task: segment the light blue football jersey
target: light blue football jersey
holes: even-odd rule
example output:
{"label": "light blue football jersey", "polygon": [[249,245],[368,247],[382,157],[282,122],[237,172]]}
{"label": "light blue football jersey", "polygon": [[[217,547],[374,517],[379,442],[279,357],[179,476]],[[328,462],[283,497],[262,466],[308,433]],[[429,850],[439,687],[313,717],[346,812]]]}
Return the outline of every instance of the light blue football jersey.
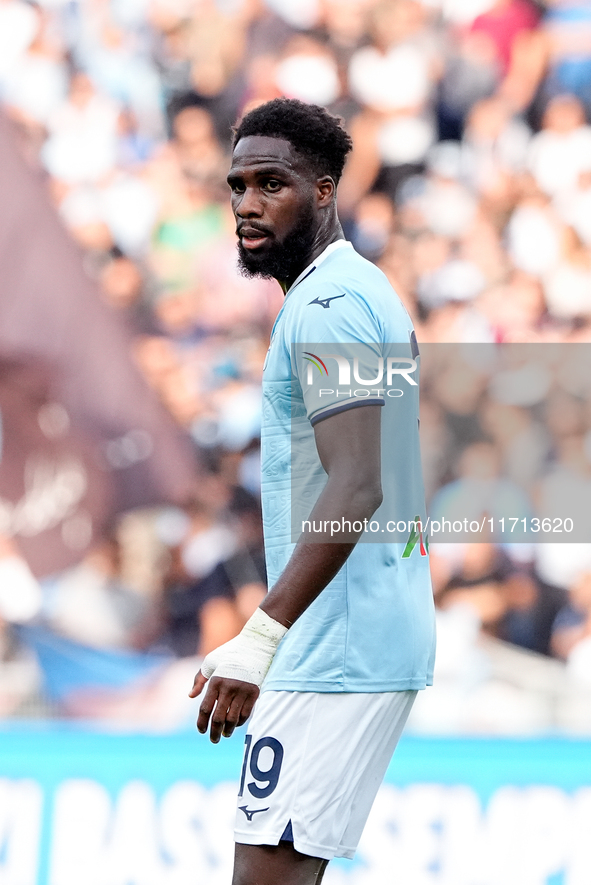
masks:
{"label": "light blue football jersey", "polygon": [[[359,385],[355,379],[372,379],[371,355],[383,355],[389,345],[399,345],[409,364],[416,364],[417,349],[411,319],[383,273],[342,240],[330,246],[292,285],[276,320],[263,372],[262,499],[267,569],[270,588],[277,581],[294,548],[292,493],[292,445],[308,452],[307,470],[299,471],[297,489],[298,505],[306,519],[326,478],[315,448],[313,425],[337,411],[371,403],[386,405],[382,410],[382,485],[388,488],[388,499],[396,501],[396,515],[404,519],[424,518],[424,498],[418,436],[418,386],[410,376],[397,381],[400,396],[384,383]],[[403,532],[393,542],[365,532],[341,570],[286,634],[280,645],[264,684],[264,689],[329,692],[368,692],[420,689],[432,683],[435,637],[433,598],[429,573],[428,538],[421,533]],[[323,371],[334,374],[338,364],[335,345],[359,347],[370,355],[365,366],[355,365],[350,389],[338,388]],[[372,519],[380,527],[393,512],[384,512],[386,500]],[[301,348],[314,342],[313,350]],[[320,381],[313,379],[318,369]]]}

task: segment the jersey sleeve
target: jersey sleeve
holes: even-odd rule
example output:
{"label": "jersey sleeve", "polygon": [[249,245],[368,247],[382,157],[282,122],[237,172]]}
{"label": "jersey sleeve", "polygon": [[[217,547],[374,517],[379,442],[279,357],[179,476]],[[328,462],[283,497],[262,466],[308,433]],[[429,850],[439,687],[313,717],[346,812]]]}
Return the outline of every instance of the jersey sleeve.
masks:
{"label": "jersey sleeve", "polygon": [[366,405],[385,405],[383,386],[384,360],[381,323],[366,300],[359,294],[333,284],[321,287],[310,287],[301,301],[290,344],[293,381],[301,387],[306,414],[312,425],[338,412]]}

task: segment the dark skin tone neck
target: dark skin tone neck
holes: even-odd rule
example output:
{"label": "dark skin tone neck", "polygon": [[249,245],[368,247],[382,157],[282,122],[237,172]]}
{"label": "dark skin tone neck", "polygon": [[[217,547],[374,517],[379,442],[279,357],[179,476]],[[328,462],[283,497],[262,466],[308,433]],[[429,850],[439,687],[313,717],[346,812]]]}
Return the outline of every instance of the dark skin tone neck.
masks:
{"label": "dark skin tone neck", "polygon": [[[286,281],[278,280],[285,294],[287,292],[295,280],[304,269],[314,262],[317,257],[322,254],[327,247],[333,243],[344,238],[344,234],[339,220],[336,214],[336,205],[334,208],[334,216],[335,228],[332,232],[325,229],[320,229],[317,231],[313,245],[306,260],[302,262],[299,272]],[[328,226],[329,219],[327,217],[327,223],[324,227]],[[332,179],[330,179],[332,185]]]}
{"label": "dark skin tone neck", "polygon": [[253,256],[253,260],[263,260],[270,250],[289,243],[289,238],[302,216],[309,216],[311,228],[314,232],[311,242],[286,278],[275,277],[286,292],[301,272],[321,254],[327,246],[345,237],[336,212],[336,184],[330,175],[317,176],[306,158],[295,150],[288,140],[265,136],[248,136],[241,139],[234,149],[228,181],[232,191],[231,202],[236,221],[237,232],[245,251]]}

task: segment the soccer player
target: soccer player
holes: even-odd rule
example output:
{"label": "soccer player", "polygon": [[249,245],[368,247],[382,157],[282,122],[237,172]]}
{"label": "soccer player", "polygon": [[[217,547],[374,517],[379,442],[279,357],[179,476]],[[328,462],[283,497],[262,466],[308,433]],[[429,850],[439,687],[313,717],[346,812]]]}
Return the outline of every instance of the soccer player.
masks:
{"label": "soccer player", "polygon": [[[190,694],[196,698],[208,682],[196,725],[216,743],[250,718],[239,792],[233,885],[318,885],[332,856],[353,857],[362,829],[418,690],[431,683],[434,651],[434,624],[427,542],[422,530],[411,532],[406,542],[366,543],[360,536],[382,501],[383,463],[387,463],[399,501],[421,516],[424,508],[418,449],[418,386],[411,380],[393,410],[385,388],[343,398],[330,387],[321,404],[310,393],[306,364],[295,355],[294,345],[321,342],[367,347],[377,354],[390,343],[400,343],[417,356],[416,340],[408,314],[381,271],[357,254],[344,238],[336,207],[336,189],[352,142],[338,120],[321,107],[279,98],[250,111],[235,129],[229,182],[236,223],[240,264],[246,275],[276,278],[286,295],[275,324],[263,373],[262,497],[269,593],[238,636],[207,655]],[[291,500],[292,427],[296,425],[302,442],[311,442],[314,463],[308,473],[325,481],[308,514],[312,526],[346,519],[354,531],[337,538],[315,537],[309,527],[292,543]]]}

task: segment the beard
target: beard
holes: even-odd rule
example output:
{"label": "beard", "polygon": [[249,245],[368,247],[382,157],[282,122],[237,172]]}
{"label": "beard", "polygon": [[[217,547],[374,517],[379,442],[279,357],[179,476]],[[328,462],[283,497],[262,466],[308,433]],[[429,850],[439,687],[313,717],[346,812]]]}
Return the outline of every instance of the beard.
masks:
{"label": "beard", "polygon": [[272,242],[270,246],[259,253],[253,252],[245,249],[240,239],[238,243],[238,266],[242,275],[249,278],[256,277],[286,281],[295,279],[304,268],[309,261],[309,257],[316,233],[314,214],[311,205],[307,211],[303,211],[297,223],[282,243]]}

